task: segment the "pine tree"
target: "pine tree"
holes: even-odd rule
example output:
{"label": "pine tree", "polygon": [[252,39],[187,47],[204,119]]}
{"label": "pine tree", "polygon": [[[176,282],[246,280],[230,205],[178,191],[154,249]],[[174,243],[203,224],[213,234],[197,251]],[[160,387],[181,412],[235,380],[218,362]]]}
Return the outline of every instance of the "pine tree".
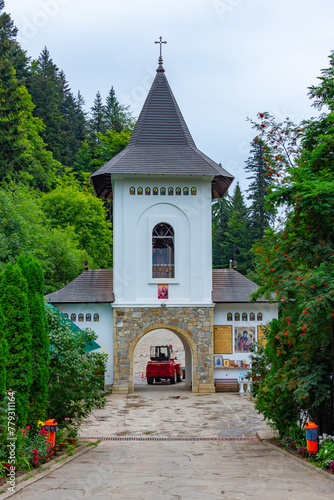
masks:
{"label": "pine tree", "polygon": [[46,126],[43,137],[49,149],[57,160],[68,167],[72,167],[74,157],[79,150],[84,139],[86,131],[86,123],[85,116],[80,103],[72,93],[67,82],[64,72],[59,69],[53,61],[47,48],[45,47],[37,61],[33,61],[31,65],[31,73],[27,81],[27,86],[32,96],[33,101],[36,106],[35,111],[35,115],[43,119]]}
{"label": "pine tree", "polygon": [[128,110],[129,106],[125,107],[120,104],[117,98],[113,87],[112,86],[106,99],[106,103],[104,108],[104,112],[105,124],[107,130],[113,131],[119,133],[126,129],[132,129],[134,125],[134,121],[131,114]]}
{"label": "pine tree", "polygon": [[28,421],[32,429],[36,429],[38,421],[46,419],[46,412],[48,404],[49,359],[49,344],[47,335],[48,329],[43,297],[44,282],[42,269],[38,260],[32,257],[21,254],[18,259],[17,263],[20,267],[23,275],[27,281],[28,289],[28,300],[30,315],[32,338],[32,384],[29,399],[29,404]]}
{"label": "pine tree", "polygon": [[227,229],[224,233],[224,239],[222,245],[222,261],[223,267],[228,267],[230,260],[236,261],[238,271],[245,275],[252,267],[252,258],[250,252],[251,244],[252,242],[250,236],[250,223],[247,206],[245,205],[244,198],[238,183],[237,183],[229,204]]}
{"label": "pine tree", "polygon": [[5,335],[4,324],[5,320],[0,305],[0,404],[3,399],[4,394],[6,389],[6,369],[7,349],[7,343]]}
{"label": "pine tree", "polygon": [[0,303],[5,319],[5,325],[6,339],[8,347],[8,353],[6,365],[6,380],[7,390],[15,391],[16,402],[17,426],[23,428],[27,423],[29,403],[29,395],[32,382],[32,347],[30,317],[28,302],[28,293],[27,282],[23,276],[19,266],[8,263],[2,274],[1,284]]}
{"label": "pine tree", "polygon": [[252,180],[247,191],[248,194],[247,199],[252,201],[249,211],[251,234],[252,239],[259,239],[263,237],[265,229],[273,223],[275,217],[276,211],[272,208],[266,211],[265,206],[265,200],[268,193],[268,187],[271,183],[267,174],[267,164],[264,159],[265,157],[265,150],[264,143],[260,140],[256,141],[251,143],[250,156],[246,162],[245,170],[252,173],[252,175],[246,179],[252,179]]}
{"label": "pine tree", "polygon": [[90,117],[88,126],[89,128],[89,142],[93,148],[96,144],[99,144],[99,140],[97,139],[96,134],[100,133],[105,134],[107,129],[105,119],[105,109],[100,92],[98,91],[94,100],[94,103],[90,111]]}
{"label": "pine tree", "polygon": [[218,268],[226,267],[226,262],[224,256],[222,252],[222,248],[224,241],[224,235],[227,229],[228,224],[229,202],[229,196],[227,195],[223,198],[215,199],[212,204],[212,245],[213,267]]}
{"label": "pine tree", "polygon": [[47,190],[55,181],[55,173],[61,167],[46,149],[41,136],[44,130],[44,126],[40,119],[33,117],[34,106],[25,87],[19,83],[15,76],[15,71],[9,60],[5,58],[0,58],[0,182],[4,180],[14,180],[29,184],[42,190]]}

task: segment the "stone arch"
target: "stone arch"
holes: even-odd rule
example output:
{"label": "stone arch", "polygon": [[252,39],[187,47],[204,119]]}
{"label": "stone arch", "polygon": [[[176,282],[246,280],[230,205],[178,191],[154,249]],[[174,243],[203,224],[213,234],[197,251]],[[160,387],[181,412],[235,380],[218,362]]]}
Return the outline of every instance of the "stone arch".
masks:
{"label": "stone arch", "polygon": [[[137,345],[141,338],[142,338],[147,334],[152,331],[160,329],[168,330],[172,332],[178,336],[181,340],[186,342],[190,352],[191,360],[191,374],[190,376],[191,380],[189,385],[193,386],[196,379],[197,353],[197,347],[194,341],[188,333],[178,326],[171,326],[164,323],[154,323],[143,330],[133,341],[129,349],[130,370],[129,385],[129,393],[132,393],[134,389],[133,382],[133,366],[134,352]],[[189,363],[189,358],[187,359],[188,363]],[[187,352],[186,354],[186,360],[187,358]]]}
{"label": "stone arch", "polygon": [[133,362],[134,350],[138,342],[145,334],[160,328],[167,329],[175,333],[189,348],[192,360],[192,392],[214,392],[213,373],[213,307],[159,307],[114,307],[114,347],[113,351],[114,363],[113,393],[133,393]]}

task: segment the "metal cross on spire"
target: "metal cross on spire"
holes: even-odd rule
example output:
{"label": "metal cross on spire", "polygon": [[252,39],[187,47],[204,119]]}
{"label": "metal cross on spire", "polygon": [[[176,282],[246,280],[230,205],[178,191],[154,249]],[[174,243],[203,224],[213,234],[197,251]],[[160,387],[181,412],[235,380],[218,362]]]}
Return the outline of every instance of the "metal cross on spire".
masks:
{"label": "metal cross on spire", "polygon": [[162,65],[163,61],[162,56],[162,44],[166,44],[167,43],[166,41],[162,41],[162,37],[160,35],[159,40],[160,41],[155,41],[155,44],[160,44],[160,50],[159,65]]}

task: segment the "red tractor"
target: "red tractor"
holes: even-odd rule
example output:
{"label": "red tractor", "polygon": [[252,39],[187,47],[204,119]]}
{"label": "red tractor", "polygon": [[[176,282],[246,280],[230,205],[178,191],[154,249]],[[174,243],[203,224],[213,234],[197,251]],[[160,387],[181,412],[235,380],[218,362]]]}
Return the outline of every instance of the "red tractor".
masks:
{"label": "red tractor", "polygon": [[158,382],[162,380],[169,380],[171,385],[177,383],[175,382],[180,382],[182,378],[181,365],[175,362],[176,358],[172,358],[173,350],[171,345],[166,345],[162,346],[150,346],[150,360],[147,365],[146,370],[147,384],[153,384],[153,381]]}

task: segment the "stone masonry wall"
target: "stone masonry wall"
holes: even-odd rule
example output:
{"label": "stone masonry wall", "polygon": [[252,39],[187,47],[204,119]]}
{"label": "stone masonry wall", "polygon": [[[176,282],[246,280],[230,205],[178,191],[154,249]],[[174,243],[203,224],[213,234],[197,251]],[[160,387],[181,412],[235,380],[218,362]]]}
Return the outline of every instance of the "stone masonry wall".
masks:
{"label": "stone masonry wall", "polygon": [[177,334],[188,343],[192,353],[193,374],[192,381],[193,392],[214,392],[213,369],[213,308],[186,307],[137,307],[123,308],[115,307],[114,312],[114,377],[113,392],[120,393],[133,393],[133,354],[137,343],[147,332],[160,328],[167,328]]}

